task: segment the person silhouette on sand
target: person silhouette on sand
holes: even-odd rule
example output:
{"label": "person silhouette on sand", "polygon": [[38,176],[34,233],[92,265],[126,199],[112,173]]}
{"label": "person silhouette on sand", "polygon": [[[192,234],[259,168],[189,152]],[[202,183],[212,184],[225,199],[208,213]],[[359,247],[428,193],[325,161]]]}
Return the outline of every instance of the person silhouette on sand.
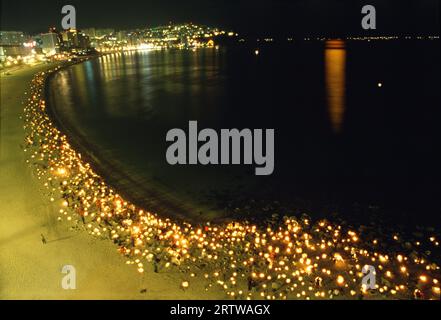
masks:
{"label": "person silhouette on sand", "polygon": [[47,241],[43,234],[41,234],[41,240],[43,244],[47,244]]}

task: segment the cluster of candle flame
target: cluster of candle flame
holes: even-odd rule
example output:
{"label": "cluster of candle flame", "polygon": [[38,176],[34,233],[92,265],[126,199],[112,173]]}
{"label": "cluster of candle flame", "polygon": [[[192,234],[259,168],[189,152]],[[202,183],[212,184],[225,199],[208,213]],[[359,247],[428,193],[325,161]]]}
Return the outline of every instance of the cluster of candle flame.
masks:
{"label": "cluster of candle flame", "polygon": [[[182,271],[181,289],[186,290],[191,286],[191,278],[201,278],[206,285],[206,290],[223,289],[228,298],[243,299],[377,299],[440,299],[439,266],[428,261],[426,253],[407,254],[404,249],[392,254],[382,254],[378,248],[380,240],[365,240],[361,232],[346,229],[342,226],[323,220],[314,223],[307,218],[286,217],[279,227],[266,227],[254,225],[245,221],[218,225],[206,224],[198,226],[183,222],[175,222],[139,208],[120,197],[70,145],[67,137],[57,129],[46,110],[44,87],[48,75],[59,70],[59,66],[50,71],[37,74],[33,80],[25,109],[26,151],[29,155],[29,162],[50,193],[50,200],[59,206],[60,221],[64,218],[87,229],[94,236],[111,238],[118,246],[120,251],[127,259],[127,264],[134,265],[141,274],[150,266],[157,272],[175,268]],[[363,268],[366,264],[376,268],[376,289],[369,289],[362,285]],[[440,243],[433,234],[427,242],[437,251]]]}

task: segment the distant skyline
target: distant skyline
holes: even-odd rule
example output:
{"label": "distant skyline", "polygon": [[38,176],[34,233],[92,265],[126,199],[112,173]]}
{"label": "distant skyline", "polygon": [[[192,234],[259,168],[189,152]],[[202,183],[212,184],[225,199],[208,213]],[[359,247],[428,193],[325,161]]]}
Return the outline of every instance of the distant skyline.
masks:
{"label": "distant skyline", "polygon": [[[407,2],[396,0],[354,1],[348,0],[220,0],[216,1],[208,0],[161,0],[126,0],[122,1],[108,0],[72,0],[68,1],[54,0],[41,1],[1,0],[1,11],[0,29],[25,31],[32,34],[46,31],[49,26],[60,27],[62,5],[73,4],[77,10],[77,24],[79,28],[97,27],[98,28],[111,27],[119,30],[140,28],[168,24],[169,22],[178,23],[190,22],[231,29],[243,35],[297,35],[315,34],[343,36],[353,34],[413,34],[424,33],[439,34],[439,18],[440,0],[422,0]],[[377,30],[366,32],[360,26],[362,5],[373,4],[377,10]]]}

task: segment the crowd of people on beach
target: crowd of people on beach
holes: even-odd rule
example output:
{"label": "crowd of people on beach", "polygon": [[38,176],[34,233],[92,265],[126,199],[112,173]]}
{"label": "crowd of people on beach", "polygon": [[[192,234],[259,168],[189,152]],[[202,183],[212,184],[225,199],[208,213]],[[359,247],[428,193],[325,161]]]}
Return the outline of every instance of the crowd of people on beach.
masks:
{"label": "crowd of people on beach", "polygon": [[[411,244],[399,234],[392,234],[383,239],[365,231],[364,227],[354,228],[340,225],[324,219],[315,221],[305,215],[300,217],[284,216],[278,225],[260,225],[245,221],[238,221],[220,224],[209,223],[198,225],[162,218],[144,208],[140,208],[119,196],[69,144],[69,139],[55,126],[48,113],[44,92],[46,77],[62,68],[58,66],[48,72],[38,73],[32,82],[25,108],[26,151],[29,163],[50,194],[48,199],[59,207],[59,220],[66,220],[98,237],[111,239],[118,246],[118,251],[127,258],[127,264],[135,266],[139,273],[147,272],[149,267],[155,273],[176,270],[181,272],[183,290],[189,290],[193,281],[204,281],[207,290],[223,290],[227,298],[236,299],[440,299],[440,266],[431,260],[432,252],[419,248],[431,246],[433,252],[439,251],[439,236],[435,234],[422,235],[421,239]],[[365,266],[371,266],[376,270],[374,287],[368,287],[363,282]],[[42,234],[42,243],[48,242]]]}

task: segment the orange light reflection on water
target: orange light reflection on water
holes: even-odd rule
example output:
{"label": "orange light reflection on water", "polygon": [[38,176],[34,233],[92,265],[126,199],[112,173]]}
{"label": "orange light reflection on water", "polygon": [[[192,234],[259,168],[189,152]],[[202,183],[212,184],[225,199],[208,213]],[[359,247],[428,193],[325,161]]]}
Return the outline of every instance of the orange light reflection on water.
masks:
{"label": "orange light reflection on water", "polygon": [[335,133],[340,133],[342,129],[345,111],[346,71],[346,53],[345,42],[341,40],[331,40],[326,42],[325,57],[325,73],[327,97],[330,120]]}

